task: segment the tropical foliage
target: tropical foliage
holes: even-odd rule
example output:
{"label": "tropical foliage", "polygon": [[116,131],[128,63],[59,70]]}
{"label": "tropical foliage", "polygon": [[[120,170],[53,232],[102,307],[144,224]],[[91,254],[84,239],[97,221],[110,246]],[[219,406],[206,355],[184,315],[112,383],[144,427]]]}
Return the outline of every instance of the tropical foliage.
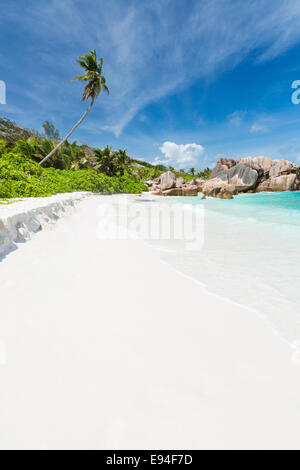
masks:
{"label": "tropical foliage", "polygon": [[44,130],[44,134],[46,138],[51,140],[58,141],[60,140],[60,137],[58,129],[55,128],[54,124],[48,121],[45,121],[45,122],[42,126]]}
{"label": "tropical foliage", "polygon": [[[117,192],[135,193],[148,190],[141,181],[154,179],[168,169],[163,165],[156,165],[129,157],[126,150],[115,151],[107,145],[104,149],[97,149],[84,145],[79,145],[75,142],[70,143],[66,140],[45,163],[43,167],[38,164],[56,147],[57,143],[55,139],[59,136],[59,132],[51,122],[47,121],[43,124],[44,134],[26,129],[5,118],[0,118],[0,125],[0,180],[0,198],[24,197],[33,196],[46,196],[60,192],[85,191],[100,192],[106,194]],[[211,172],[208,168],[201,172],[175,172],[176,176],[183,176],[186,181],[198,176],[208,178]],[[46,135],[52,137],[46,139]]]}
{"label": "tropical foliage", "polygon": [[[123,193],[137,193],[148,190],[141,181],[135,181],[127,176],[117,177],[109,177],[104,174],[91,169],[79,170],[75,171],[71,170],[62,170],[51,168],[44,168],[39,165],[33,160],[22,154],[14,152],[0,153],[0,198],[30,197],[47,196],[58,193],[80,191],[101,192],[102,194]],[[0,146],[4,147],[2,141]]]}
{"label": "tropical foliage", "polygon": [[36,131],[20,126],[13,121],[5,117],[0,117],[0,139],[5,140],[7,144],[15,144],[19,139],[23,138],[27,139],[33,136],[37,136],[39,135]]}

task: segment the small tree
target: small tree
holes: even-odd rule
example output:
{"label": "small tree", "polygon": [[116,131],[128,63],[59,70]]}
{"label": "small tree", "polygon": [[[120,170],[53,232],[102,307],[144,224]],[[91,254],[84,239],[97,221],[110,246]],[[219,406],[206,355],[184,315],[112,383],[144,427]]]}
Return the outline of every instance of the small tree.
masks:
{"label": "small tree", "polygon": [[59,141],[60,139],[59,130],[55,128],[54,124],[48,121],[45,121],[45,122],[42,126],[44,130],[44,134],[47,139],[55,141]]}
{"label": "small tree", "polygon": [[123,176],[126,168],[127,168],[129,162],[129,158],[127,155],[127,151],[126,149],[122,150],[120,149],[118,152],[118,164],[120,175]]}

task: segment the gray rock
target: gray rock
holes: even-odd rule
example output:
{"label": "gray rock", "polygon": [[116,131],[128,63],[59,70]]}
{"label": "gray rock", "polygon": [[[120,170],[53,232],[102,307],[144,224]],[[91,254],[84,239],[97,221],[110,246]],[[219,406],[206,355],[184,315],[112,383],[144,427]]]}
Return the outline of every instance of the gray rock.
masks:
{"label": "gray rock", "polygon": [[195,184],[199,186],[201,185],[201,186],[207,181],[203,178],[196,178],[195,180]]}
{"label": "gray rock", "polygon": [[229,169],[236,165],[239,162],[235,160],[230,158],[220,158],[217,162],[216,166],[223,166],[227,169]]}
{"label": "gray rock", "polygon": [[202,190],[203,194],[207,195],[211,195],[210,194],[213,190],[218,189],[220,190],[229,185],[225,182],[219,178],[213,178],[215,179],[210,179],[205,182],[202,187]]}
{"label": "gray rock", "polygon": [[290,175],[273,176],[259,184],[257,188],[256,189],[257,192],[270,191],[291,191],[295,190],[296,174],[288,174]]}
{"label": "gray rock", "polygon": [[214,179],[217,178],[227,183],[228,181],[228,170],[225,166],[221,165],[217,166],[212,170],[211,176],[210,174],[210,179]]}
{"label": "gray rock", "polygon": [[175,184],[176,188],[179,188],[183,186],[185,182],[185,179],[183,177],[179,177],[177,178],[176,179]]}
{"label": "gray rock", "polygon": [[182,195],[185,196],[197,196],[198,194],[198,186],[196,185],[188,185],[187,187],[183,187],[182,190]]}
{"label": "gray rock", "polygon": [[263,169],[264,172],[269,172],[270,169],[273,163],[273,161],[271,158],[264,156],[258,156],[253,158],[253,162]]}
{"label": "gray rock", "polygon": [[245,157],[240,160],[239,163],[243,163],[247,164],[251,168],[255,170],[259,173],[263,174],[264,171],[261,166],[250,157]]}
{"label": "gray rock", "polygon": [[168,171],[160,175],[160,183],[161,189],[162,191],[173,188],[175,186],[176,182],[176,176],[173,172],[169,171]]}
{"label": "gray rock", "polygon": [[149,187],[152,187],[155,183],[155,182],[151,180],[147,180],[142,182]]}
{"label": "gray rock", "polygon": [[276,162],[274,162],[269,171],[269,175],[270,177],[274,177],[279,176],[283,174],[286,174],[296,169],[296,165],[293,163],[287,160],[280,160]]}
{"label": "gray rock", "polygon": [[160,189],[156,189],[150,193],[153,195],[159,196],[163,195],[163,193]]}
{"label": "gray rock", "polygon": [[258,178],[258,172],[250,167],[250,166],[244,163],[238,163],[237,165],[232,167],[229,171],[229,184],[234,185],[237,191],[245,191],[252,188],[256,185]]}
{"label": "gray rock", "polygon": [[183,195],[183,191],[182,188],[172,188],[167,190],[166,190],[162,192],[162,195],[165,196],[181,196]]}
{"label": "gray rock", "polygon": [[196,184],[198,188],[198,192],[202,192],[202,189],[204,185],[207,180],[203,178],[196,178],[195,183]]}

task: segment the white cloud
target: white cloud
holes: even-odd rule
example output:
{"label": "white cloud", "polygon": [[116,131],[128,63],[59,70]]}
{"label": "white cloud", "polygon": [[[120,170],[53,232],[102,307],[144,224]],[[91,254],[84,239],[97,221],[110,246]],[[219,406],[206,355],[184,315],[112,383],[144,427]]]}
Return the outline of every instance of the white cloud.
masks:
{"label": "white cloud", "polygon": [[173,166],[177,168],[186,168],[197,164],[199,157],[203,156],[204,147],[198,144],[193,143],[189,144],[178,144],[171,142],[165,141],[160,148],[160,149],[164,156],[163,158],[156,157],[154,161],[155,164],[163,164],[167,166]]}
{"label": "white cloud", "polygon": [[250,129],[251,134],[252,133],[262,133],[267,131],[268,130],[266,126],[265,126],[257,123],[253,123]]}

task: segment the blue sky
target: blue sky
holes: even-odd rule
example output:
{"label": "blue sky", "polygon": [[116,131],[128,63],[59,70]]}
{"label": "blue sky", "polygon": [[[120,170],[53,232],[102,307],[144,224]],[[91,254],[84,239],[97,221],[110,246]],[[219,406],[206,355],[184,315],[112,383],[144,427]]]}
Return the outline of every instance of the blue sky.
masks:
{"label": "blue sky", "polygon": [[52,120],[63,136],[80,117],[86,106],[80,100],[82,84],[69,82],[80,70],[74,59],[94,48],[104,59],[103,71],[110,89],[110,96],[101,95],[87,119],[73,136],[79,142],[101,147],[109,144],[116,148],[127,148],[129,155],[150,161],[158,161],[180,168],[212,166],[220,156],[237,158],[245,156],[267,155],[273,158],[287,158],[300,163],[300,107],[291,103],[292,82],[300,79],[300,2],[292,0],[129,0],[1,0],[0,35],[0,80],[5,81],[7,89],[6,105],[0,104],[0,113],[26,126],[40,130],[44,120]]}

